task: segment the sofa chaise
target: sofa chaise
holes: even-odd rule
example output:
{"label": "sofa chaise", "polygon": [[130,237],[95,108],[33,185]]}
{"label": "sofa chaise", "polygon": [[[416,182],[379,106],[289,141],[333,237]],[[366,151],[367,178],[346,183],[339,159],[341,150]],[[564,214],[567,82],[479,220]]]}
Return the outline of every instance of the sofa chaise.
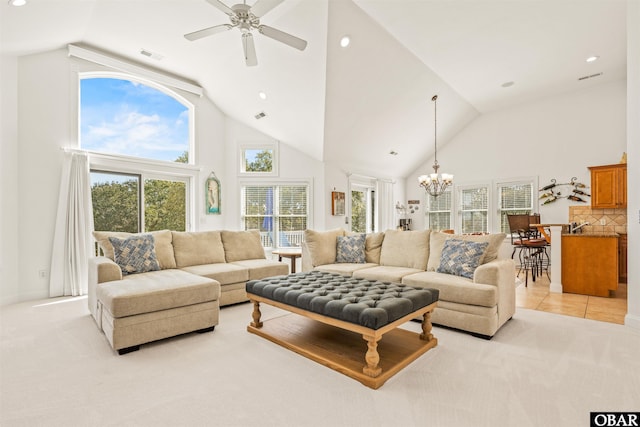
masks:
{"label": "sofa chaise", "polygon": [[218,323],[219,307],[246,301],[245,283],[250,280],[289,274],[287,264],[266,258],[258,231],[222,231],[180,232],[165,230],[138,234],[95,231],[94,236],[103,255],[89,259],[88,303],[91,314],[99,327],[105,334],[113,349],[122,354],[138,349],[140,344],[194,331],[211,331]]}
{"label": "sofa chaise", "polygon": [[331,272],[366,279],[400,283],[414,287],[439,289],[439,301],[432,318],[432,323],[465,331],[477,336],[489,339],[515,314],[515,262],[510,259],[498,259],[498,251],[506,236],[504,233],[481,235],[457,235],[428,230],[407,231],[389,230],[384,232],[365,234],[349,233],[341,229],[323,231],[306,230],[302,250],[302,271],[316,270]]}

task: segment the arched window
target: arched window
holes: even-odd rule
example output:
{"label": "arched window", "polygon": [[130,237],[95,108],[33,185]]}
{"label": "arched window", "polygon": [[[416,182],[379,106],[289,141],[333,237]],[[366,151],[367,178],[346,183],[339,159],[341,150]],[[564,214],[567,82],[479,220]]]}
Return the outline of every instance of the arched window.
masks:
{"label": "arched window", "polygon": [[146,159],[174,162],[189,163],[191,159],[191,125],[192,107],[188,102],[169,90],[153,83],[114,73],[110,74],[85,73],[80,76],[80,145],[82,149],[108,154],[124,155]]}
{"label": "arched window", "polygon": [[130,76],[117,73],[84,73],[80,75],[79,93],[79,131],[80,147],[84,150],[105,155],[92,156],[91,164],[92,196],[95,230],[136,232],[168,229],[183,231],[190,229],[190,189],[194,176],[193,169],[180,164],[194,163],[192,151],[193,106],[175,93],[157,84]]}

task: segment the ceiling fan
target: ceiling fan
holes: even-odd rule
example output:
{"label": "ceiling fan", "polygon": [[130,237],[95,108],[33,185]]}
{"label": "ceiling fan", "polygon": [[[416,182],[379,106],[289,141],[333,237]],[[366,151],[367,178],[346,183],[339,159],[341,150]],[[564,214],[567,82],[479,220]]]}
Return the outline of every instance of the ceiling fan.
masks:
{"label": "ceiling fan", "polygon": [[288,45],[302,51],[306,48],[307,42],[304,40],[269,26],[260,23],[260,18],[285,0],[259,0],[252,6],[247,6],[245,0],[243,4],[237,4],[230,7],[218,0],[205,0],[210,4],[223,12],[229,16],[231,24],[223,24],[210,27],[183,35],[188,40],[193,41],[238,27],[242,33],[242,41],[246,63],[247,66],[257,66],[257,59],[253,37],[251,31],[255,29],[260,33],[268,37]]}

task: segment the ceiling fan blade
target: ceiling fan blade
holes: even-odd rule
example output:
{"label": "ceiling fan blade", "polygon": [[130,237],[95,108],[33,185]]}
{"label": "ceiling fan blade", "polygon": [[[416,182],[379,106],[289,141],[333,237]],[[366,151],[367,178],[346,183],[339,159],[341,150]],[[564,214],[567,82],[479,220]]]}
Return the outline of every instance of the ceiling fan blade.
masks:
{"label": "ceiling fan blade", "polygon": [[254,41],[251,33],[246,33],[242,35],[242,41],[245,58],[247,66],[257,66],[257,57],[255,49]]}
{"label": "ceiling fan blade", "polygon": [[183,35],[188,40],[193,41],[215,34],[232,29],[235,26],[228,24],[222,24],[197,31]]}
{"label": "ceiling fan blade", "polygon": [[285,0],[257,0],[257,2],[252,6],[250,10],[253,15],[257,17],[261,17],[284,1]]}
{"label": "ceiling fan blade", "polygon": [[265,25],[260,25],[257,30],[262,34],[273,39],[281,42],[302,51],[306,48],[307,42],[304,40],[287,33]]}
{"label": "ceiling fan blade", "polygon": [[207,0],[207,2],[229,16],[235,16],[235,12],[230,8],[220,1],[218,0]]}

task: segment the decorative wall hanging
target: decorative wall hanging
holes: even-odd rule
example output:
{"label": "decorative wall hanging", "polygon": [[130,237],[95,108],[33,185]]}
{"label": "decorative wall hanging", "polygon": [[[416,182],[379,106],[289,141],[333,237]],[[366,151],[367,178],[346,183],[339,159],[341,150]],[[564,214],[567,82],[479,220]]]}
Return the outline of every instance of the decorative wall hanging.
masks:
{"label": "decorative wall hanging", "polygon": [[577,181],[577,177],[572,177],[570,183],[557,183],[555,179],[551,179],[551,183],[538,190],[543,193],[538,198],[542,201],[541,205],[546,205],[552,203],[561,198],[566,198],[570,200],[583,203],[588,203],[583,197],[590,197],[590,195],[583,190],[589,188],[584,184]]}
{"label": "decorative wall hanging", "polygon": [[343,192],[332,191],[331,195],[332,203],[332,215],[336,216],[341,215],[345,215],[345,193]]}
{"label": "decorative wall hanging", "polygon": [[214,172],[211,172],[205,183],[205,196],[206,214],[221,214],[221,196],[220,181],[216,176]]}
{"label": "decorative wall hanging", "polygon": [[418,211],[419,209],[420,200],[408,200],[408,207],[411,214],[412,214]]}

